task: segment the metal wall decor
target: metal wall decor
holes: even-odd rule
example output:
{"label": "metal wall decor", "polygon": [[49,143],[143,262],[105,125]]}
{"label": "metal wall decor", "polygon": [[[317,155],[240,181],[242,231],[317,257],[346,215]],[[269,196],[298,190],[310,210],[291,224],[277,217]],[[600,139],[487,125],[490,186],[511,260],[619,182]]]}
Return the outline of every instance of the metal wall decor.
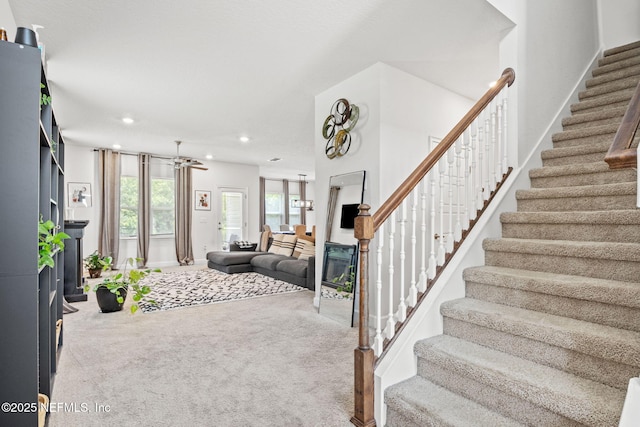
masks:
{"label": "metal wall decor", "polygon": [[324,123],[322,131],[323,136],[327,141],[325,148],[325,154],[330,159],[343,156],[348,152],[351,144],[351,137],[350,132],[355,126],[359,117],[359,109],[357,105],[351,104],[345,99],[341,98],[334,103],[328,116]]}

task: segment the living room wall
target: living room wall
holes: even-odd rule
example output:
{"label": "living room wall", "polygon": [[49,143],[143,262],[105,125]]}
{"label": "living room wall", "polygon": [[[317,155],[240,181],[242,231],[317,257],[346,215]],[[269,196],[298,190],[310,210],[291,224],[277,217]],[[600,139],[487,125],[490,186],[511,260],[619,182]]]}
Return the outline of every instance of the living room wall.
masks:
{"label": "living room wall", "polygon": [[[206,252],[219,249],[221,245],[218,238],[217,226],[218,222],[217,201],[217,189],[221,187],[246,189],[248,195],[247,208],[248,240],[257,241],[259,234],[258,220],[259,204],[259,171],[257,166],[213,161],[203,161],[209,171],[193,170],[193,190],[206,190],[212,192],[212,207],[211,211],[193,210],[192,229],[193,252],[196,263],[204,263]],[[90,182],[94,195],[91,207],[81,208],[66,211],[66,219],[89,220],[83,240],[83,253],[87,255],[98,248],[98,235],[99,207],[97,203],[97,170],[96,166],[97,156],[93,149],[67,143],[65,157],[65,182]],[[151,239],[149,259],[149,266],[164,266],[177,265],[173,238],[158,237]],[[130,256],[136,256],[136,239],[122,239],[120,249],[120,259]]]}

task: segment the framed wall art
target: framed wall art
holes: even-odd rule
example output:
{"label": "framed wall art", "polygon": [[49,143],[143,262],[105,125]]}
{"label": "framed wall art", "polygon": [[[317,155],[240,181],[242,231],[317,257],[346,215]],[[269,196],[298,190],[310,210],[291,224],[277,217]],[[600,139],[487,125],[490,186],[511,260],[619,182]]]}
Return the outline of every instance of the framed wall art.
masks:
{"label": "framed wall art", "polygon": [[195,197],[194,202],[195,206],[195,210],[211,210],[211,191],[195,190]]}
{"label": "framed wall art", "polygon": [[69,182],[67,191],[68,203],[68,207],[72,208],[81,207],[92,207],[91,188],[91,183]]}

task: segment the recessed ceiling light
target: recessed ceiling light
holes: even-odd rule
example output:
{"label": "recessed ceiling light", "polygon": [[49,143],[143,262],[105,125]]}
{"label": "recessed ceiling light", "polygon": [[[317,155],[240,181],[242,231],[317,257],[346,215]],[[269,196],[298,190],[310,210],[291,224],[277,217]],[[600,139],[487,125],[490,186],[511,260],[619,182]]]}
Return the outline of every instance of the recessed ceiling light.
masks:
{"label": "recessed ceiling light", "polygon": [[277,162],[283,160],[280,158],[274,157],[276,158],[269,159],[269,162]]}
{"label": "recessed ceiling light", "polygon": [[209,154],[208,154],[205,156],[207,160],[209,160],[213,159],[213,155]]}
{"label": "recessed ceiling light", "polygon": [[120,149],[121,147],[121,145],[119,144],[114,144],[111,146],[115,149]]}
{"label": "recessed ceiling light", "polygon": [[123,117],[122,119],[123,123],[128,124],[132,124],[134,123],[134,119],[130,117]]}
{"label": "recessed ceiling light", "polygon": [[249,142],[250,138],[247,136],[242,136],[239,138],[240,142],[245,143]]}

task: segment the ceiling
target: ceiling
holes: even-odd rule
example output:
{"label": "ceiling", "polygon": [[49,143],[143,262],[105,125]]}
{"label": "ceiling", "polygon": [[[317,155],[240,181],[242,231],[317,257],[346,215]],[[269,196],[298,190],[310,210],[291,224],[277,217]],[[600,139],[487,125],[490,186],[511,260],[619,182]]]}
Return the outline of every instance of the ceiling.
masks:
{"label": "ceiling", "polygon": [[[44,43],[54,108],[67,143],[92,147],[109,147],[118,143],[125,150],[173,156],[176,139],[182,140],[181,154],[202,159],[209,153],[215,160],[260,165],[262,175],[284,177],[304,172],[313,179],[314,96],[379,61],[476,100],[498,76],[498,42],[503,32],[513,24],[484,0],[350,0],[320,0],[304,2],[289,0],[187,0],[180,2],[164,0],[112,0],[99,2],[80,0],[9,0],[17,26],[41,25],[40,40]],[[121,118],[131,116],[136,122],[126,126]],[[240,135],[251,138],[245,144],[239,141]],[[283,158],[279,163],[268,162],[273,157]]]}

